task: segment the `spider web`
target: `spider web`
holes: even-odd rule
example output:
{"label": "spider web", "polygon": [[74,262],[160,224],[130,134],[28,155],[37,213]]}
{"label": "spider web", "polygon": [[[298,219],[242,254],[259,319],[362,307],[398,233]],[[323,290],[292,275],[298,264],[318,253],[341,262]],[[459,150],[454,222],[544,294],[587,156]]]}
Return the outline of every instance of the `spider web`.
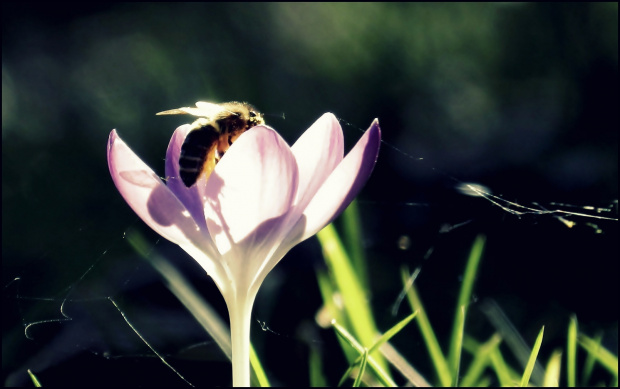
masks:
{"label": "spider web", "polygon": [[[153,286],[161,281],[146,263],[134,260],[114,269],[116,275],[111,278],[103,264],[114,259],[124,242],[123,236],[118,236],[103,245],[105,250],[93,259],[86,269],[63,290],[46,298],[44,292],[22,294],[22,279],[17,278],[5,285],[5,296],[10,301],[5,306],[5,313],[13,309],[23,326],[23,337],[38,345],[34,354],[5,378],[8,384],[24,385],[29,381],[23,373],[27,368],[37,372],[48,370],[89,354],[100,369],[101,361],[141,361],[143,370],[149,372],[154,368],[166,371],[159,379],[188,385],[201,384],[197,367],[185,362],[194,358],[201,362],[208,360],[228,363],[215,344],[193,320],[179,304],[175,304],[162,285]],[[464,182],[431,166],[427,168],[452,183],[451,192],[457,196],[481,199],[487,203],[487,208],[496,208],[516,223],[523,218],[533,217],[538,224],[547,219],[556,221],[561,227],[569,230],[581,225],[596,235],[617,231],[617,199],[607,205],[580,205],[552,202],[543,205],[538,202],[520,203],[492,193],[489,187],[481,184]],[[381,200],[359,200],[361,206],[372,211],[398,208],[431,210],[439,205],[429,202]],[[473,227],[479,216],[472,212],[465,219],[449,222],[444,220],[435,232],[441,236]],[[274,325],[257,318],[254,329],[280,339],[280,343],[294,344],[299,341],[296,335],[273,329]],[[394,152],[410,163],[428,163],[424,159],[413,156],[389,143],[382,141],[382,153]],[[402,252],[408,252],[413,243],[411,235],[403,232],[392,246]],[[153,236],[155,243],[153,250],[169,252],[171,257],[179,257],[179,250]],[[440,241],[433,241],[419,256],[422,263],[432,263],[434,249],[441,246]],[[391,316],[395,316],[404,294],[390,297]],[[80,227],[74,234],[79,237],[88,232],[88,227]],[[193,263],[190,258],[181,258],[176,264]],[[363,131],[342,119],[343,126]],[[218,295],[217,290],[212,287],[205,294]],[[190,267],[189,273],[202,273],[200,269]],[[173,330],[180,327],[184,328],[182,335]],[[220,307],[222,317],[226,317],[225,308]],[[321,344],[317,337],[309,340]],[[419,275],[419,269],[412,281]],[[132,224],[140,222],[136,218]],[[225,386],[227,378],[222,381]]]}

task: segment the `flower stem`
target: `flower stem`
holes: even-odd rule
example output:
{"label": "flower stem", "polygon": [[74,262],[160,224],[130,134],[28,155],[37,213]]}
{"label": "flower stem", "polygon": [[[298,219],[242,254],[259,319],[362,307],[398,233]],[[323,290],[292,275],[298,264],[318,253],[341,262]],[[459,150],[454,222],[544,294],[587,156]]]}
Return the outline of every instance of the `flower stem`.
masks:
{"label": "flower stem", "polygon": [[230,321],[232,349],[232,361],[233,387],[250,387],[250,335],[251,313],[255,296],[248,296],[247,293],[242,293],[235,295],[236,299],[228,306]]}

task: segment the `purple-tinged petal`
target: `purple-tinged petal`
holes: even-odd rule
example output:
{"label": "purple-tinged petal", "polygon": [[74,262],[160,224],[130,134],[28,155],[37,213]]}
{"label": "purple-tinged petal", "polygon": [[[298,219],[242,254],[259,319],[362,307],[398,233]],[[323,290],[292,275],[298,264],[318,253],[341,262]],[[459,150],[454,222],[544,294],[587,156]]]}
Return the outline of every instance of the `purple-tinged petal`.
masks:
{"label": "purple-tinged petal", "polygon": [[173,134],[167,150],[165,168],[167,186],[186,207],[200,228],[206,230],[206,224],[204,216],[204,189],[205,191],[204,179],[199,181],[194,185],[189,188],[187,188],[180,178],[179,167],[179,160],[182,145],[192,125],[187,124],[179,127]]}
{"label": "purple-tinged petal", "polygon": [[125,200],[141,219],[155,231],[167,239],[182,246],[190,244],[201,246],[201,242],[204,238],[198,226],[185,207],[167,187],[163,182],[118,136],[115,130],[110,133],[107,150],[107,156],[110,173],[117,188]]}
{"label": "purple-tinged petal", "polygon": [[[288,240],[293,239],[302,241],[315,234],[334,219],[346,208],[361,189],[368,179],[377,159],[381,137],[379,124],[376,118],[370,127],[350,152],[344,158],[317,192],[303,212],[304,217],[298,223],[305,223],[305,230],[300,239],[290,234]],[[293,233],[296,228],[290,229]]]}
{"label": "purple-tinged petal", "polygon": [[262,126],[257,126],[242,134],[230,148],[216,166],[207,183],[206,193],[208,199],[205,205],[205,216],[209,232],[220,252],[232,260],[243,263],[229,264],[237,270],[254,261],[255,266],[259,266],[264,259],[259,253],[265,250],[257,247],[267,248],[280,243],[274,240],[274,235],[281,235],[282,224],[274,221],[285,219],[294,201],[298,184],[298,172],[295,158],[286,142],[272,129]]}
{"label": "purple-tinged petal", "polygon": [[297,196],[296,205],[303,209],[335,168],[343,159],[344,149],[344,143],[342,130],[335,116],[330,113],[326,113],[319,118],[296,142],[291,148],[296,159],[299,170],[300,182]]}

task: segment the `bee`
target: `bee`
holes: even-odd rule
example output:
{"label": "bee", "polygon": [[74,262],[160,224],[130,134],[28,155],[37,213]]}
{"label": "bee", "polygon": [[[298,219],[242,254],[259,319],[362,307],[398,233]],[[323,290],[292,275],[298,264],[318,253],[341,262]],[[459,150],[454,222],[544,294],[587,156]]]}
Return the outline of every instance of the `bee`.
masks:
{"label": "bee", "polygon": [[265,124],[262,114],[257,111],[250,104],[242,102],[231,102],[219,104],[204,102],[196,102],[196,108],[186,107],[159,112],[155,115],[165,115],[188,114],[200,117],[193,122],[182,146],[179,159],[180,177],[187,188],[191,187],[203,174],[207,179],[217,163],[236,139],[245,131],[255,126]]}

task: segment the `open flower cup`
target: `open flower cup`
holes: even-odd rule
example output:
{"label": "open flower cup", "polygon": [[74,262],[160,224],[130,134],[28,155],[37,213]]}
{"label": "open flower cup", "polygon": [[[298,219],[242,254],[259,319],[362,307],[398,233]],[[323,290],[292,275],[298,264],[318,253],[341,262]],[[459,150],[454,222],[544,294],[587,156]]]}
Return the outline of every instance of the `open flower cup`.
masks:
{"label": "open flower cup", "polygon": [[249,338],[252,306],[260,285],[271,270],[292,247],[315,234],[338,216],[350,203],[366,182],[376,162],[380,143],[380,128],[376,119],[345,158],[342,128],[333,114],[325,113],[290,147],[277,132],[267,126],[256,126],[242,134],[228,150],[207,179],[203,176],[188,189],[179,178],[179,159],[181,147],[191,125],[183,125],[174,132],[167,150],[165,168],[166,183],[122,141],[115,130],[110,133],[107,150],[108,164],[114,183],[125,200],[144,222],[163,237],[178,245],[197,261],[213,279],[225,299],[229,311],[232,337],[233,385],[249,386]]}

